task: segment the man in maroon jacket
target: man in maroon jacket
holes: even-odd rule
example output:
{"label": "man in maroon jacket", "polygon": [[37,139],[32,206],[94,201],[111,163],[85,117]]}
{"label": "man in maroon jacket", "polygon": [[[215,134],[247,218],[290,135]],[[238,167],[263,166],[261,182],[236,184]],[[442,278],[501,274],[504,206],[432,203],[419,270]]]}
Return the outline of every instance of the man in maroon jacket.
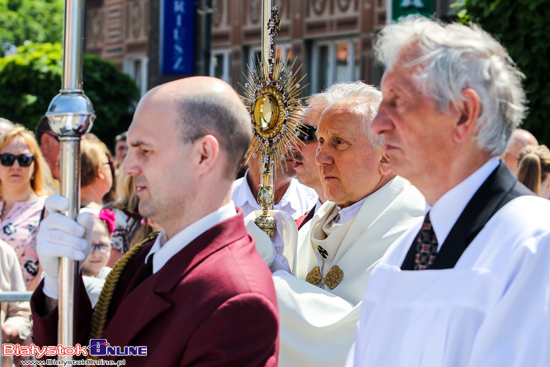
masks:
{"label": "man in maroon jacket", "polygon": [[[150,91],[140,101],[128,132],[129,152],[124,165],[124,173],[134,176],[141,214],[159,224],[165,230],[136,250],[130,251],[113,269],[96,308],[92,310],[85,292],[81,291],[77,309],[77,341],[96,353],[107,348],[146,347],[147,356],[99,356],[100,359],[124,359],[129,366],[276,366],[278,350],[278,314],[276,297],[270,272],[256,251],[253,240],[247,233],[241,211],[231,200],[231,188],[241,160],[250,142],[251,132],[248,113],[238,96],[225,82],[209,77],[193,77],[165,84]],[[47,206],[51,214],[42,222],[38,238],[38,252],[46,277],[32,298],[35,342],[41,345],[56,345],[58,281],[57,266],[60,255],[83,261],[90,248],[89,233],[89,219],[83,214],[75,222],[56,212],[66,209],[67,201],[58,195],[48,199]]]}

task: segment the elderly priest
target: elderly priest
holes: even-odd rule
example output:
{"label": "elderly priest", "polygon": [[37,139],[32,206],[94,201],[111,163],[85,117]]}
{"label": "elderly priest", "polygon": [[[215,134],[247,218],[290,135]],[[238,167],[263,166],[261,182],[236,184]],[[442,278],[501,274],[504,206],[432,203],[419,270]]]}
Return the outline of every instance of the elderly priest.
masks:
{"label": "elderly priest", "polygon": [[343,365],[348,351],[353,341],[355,325],[359,317],[360,303],[363,291],[373,267],[382,256],[389,245],[415,221],[422,216],[424,200],[420,193],[407,181],[393,174],[383,148],[383,139],[369,134],[369,127],[378,109],[382,95],[376,88],[357,82],[336,89],[329,97],[331,104],[322,114],[317,133],[318,149],[316,160],[328,200],[299,232],[297,246],[293,248],[291,243],[285,243],[285,253],[288,258],[292,274],[280,271],[274,273],[274,281],[279,303],[281,336],[280,345],[280,366],[334,366]]}

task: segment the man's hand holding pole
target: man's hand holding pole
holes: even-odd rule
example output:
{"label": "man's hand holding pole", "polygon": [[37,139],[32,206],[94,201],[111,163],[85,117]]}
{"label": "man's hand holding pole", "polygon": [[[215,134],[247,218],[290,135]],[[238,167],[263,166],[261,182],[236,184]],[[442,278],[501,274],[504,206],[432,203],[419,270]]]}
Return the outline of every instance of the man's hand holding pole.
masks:
{"label": "man's hand holding pole", "polygon": [[90,252],[93,221],[88,213],[80,213],[75,221],[60,213],[68,210],[69,202],[65,197],[58,195],[52,195],[47,199],[45,204],[49,215],[41,222],[39,232],[37,236],[37,251],[40,263],[45,274],[43,292],[48,298],[48,312],[52,311],[57,305],[57,301],[59,297],[59,263],[61,257],[66,257],[74,261],[84,261]]}

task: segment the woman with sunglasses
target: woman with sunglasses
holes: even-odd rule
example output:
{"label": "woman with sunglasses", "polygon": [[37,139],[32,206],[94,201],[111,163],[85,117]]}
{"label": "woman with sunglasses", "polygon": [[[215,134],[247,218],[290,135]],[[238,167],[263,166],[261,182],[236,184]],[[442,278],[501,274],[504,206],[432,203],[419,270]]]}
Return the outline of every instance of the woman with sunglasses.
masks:
{"label": "woman with sunglasses", "polygon": [[1,217],[0,224],[0,239],[8,243],[16,252],[19,258],[25,283],[28,290],[35,290],[39,280],[40,269],[36,252],[36,237],[46,197],[50,192],[46,183],[51,176],[49,168],[43,157],[33,134],[22,126],[18,126],[0,136],[0,193],[1,197],[0,206]]}

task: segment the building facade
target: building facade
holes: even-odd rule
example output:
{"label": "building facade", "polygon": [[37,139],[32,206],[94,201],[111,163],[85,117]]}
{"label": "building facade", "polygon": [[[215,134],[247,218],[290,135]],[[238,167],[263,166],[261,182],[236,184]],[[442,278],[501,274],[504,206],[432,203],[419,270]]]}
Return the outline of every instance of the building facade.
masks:
{"label": "building facade", "polygon": [[[310,84],[307,93],[316,92],[337,81],[363,80],[369,84],[379,79],[378,71],[373,62],[372,44],[375,31],[386,23],[386,5],[384,0],[277,0],[281,21],[281,28],[277,38],[278,56],[284,60],[296,60],[296,65],[303,64],[301,72],[307,74],[304,82]],[[243,82],[246,65],[254,65],[260,52],[261,32],[261,0],[245,0],[241,1],[221,0],[213,0],[212,33],[212,57],[210,74],[221,78],[231,83],[234,87]]]}
{"label": "building facade", "polygon": [[[134,77],[143,91],[162,83],[189,75],[212,75],[227,81],[239,92],[246,81],[247,66],[253,67],[260,53],[262,0],[88,0],[86,14],[86,51],[115,62],[121,69]],[[300,73],[306,76],[303,83],[309,84],[304,93],[309,94],[317,92],[337,81],[361,80],[371,84],[378,84],[382,73],[381,67],[374,61],[373,40],[377,31],[387,23],[389,16],[389,0],[275,0],[281,19],[281,28],[276,40],[278,57],[285,61],[296,62],[295,67],[302,65]],[[161,14],[164,3],[169,2],[190,2],[195,5],[194,42],[194,71],[190,74],[164,74],[161,70],[162,39],[161,35],[166,22]],[[446,19],[454,17],[449,5],[452,0],[435,0],[429,4],[438,17]],[[420,6],[428,0],[394,0],[405,6]]]}
{"label": "building facade", "polygon": [[96,55],[106,60],[114,62],[120,69],[133,77],[143,95],[148,89],[148,51],[150,8],[150,0],[87,0],[85,14],[85,52]]}

